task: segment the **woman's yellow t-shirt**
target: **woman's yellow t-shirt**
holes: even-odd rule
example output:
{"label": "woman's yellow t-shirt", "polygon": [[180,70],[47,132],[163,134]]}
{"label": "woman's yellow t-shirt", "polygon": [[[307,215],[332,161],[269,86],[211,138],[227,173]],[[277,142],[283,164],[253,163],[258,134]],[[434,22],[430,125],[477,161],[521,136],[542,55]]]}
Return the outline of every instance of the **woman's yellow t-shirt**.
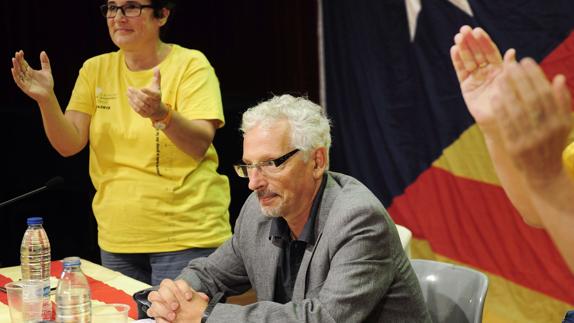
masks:
{"label": "woman's yellow t-shirt", "polygon": [[[191,248],[217,247],[231,236],[228,211],[230,199],[229,183],[227,177],[217,173],[218,157],[212,144],[203,159],[196,160],[178,149],[161,130],[156,130],[149,119],[143,118],[132,110],[127,99],[127,87],[143,88],[151,85],[153,69],[142,71],[131,71],[126,67],[122,50],[94,57],[86,61],[80,71],[67,109],[83,112],[91,116],[89,140],[89,172],[96,191],[92,206],[98,225],[98,239],[100,247],[108,252],[125,253],[143,253],[176,251]],[[185,118],[220,120],[223,126],[224,120],[218,81],[213,69],[202,53],[171,44],[171,52],[160,65],[162,100]]]}

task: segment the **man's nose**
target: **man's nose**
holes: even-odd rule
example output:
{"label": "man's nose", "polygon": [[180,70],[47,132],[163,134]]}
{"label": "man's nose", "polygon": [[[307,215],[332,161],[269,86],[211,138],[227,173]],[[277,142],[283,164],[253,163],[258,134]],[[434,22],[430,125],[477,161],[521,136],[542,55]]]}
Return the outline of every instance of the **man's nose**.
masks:
{"label": "man's nose", "polygon": [[255,167],[248,170],[248,174],[249,182],[248,186],[250,190],[254,191],[264,186],[266,182],[264,177],[261,172],[260,168]]}

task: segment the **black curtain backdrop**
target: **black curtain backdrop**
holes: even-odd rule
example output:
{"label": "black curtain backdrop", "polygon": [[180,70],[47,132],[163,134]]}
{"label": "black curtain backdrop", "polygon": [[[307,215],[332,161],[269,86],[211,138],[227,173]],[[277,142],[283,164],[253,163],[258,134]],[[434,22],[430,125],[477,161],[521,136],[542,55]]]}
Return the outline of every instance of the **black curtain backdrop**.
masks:
{"label": "black curtain backdrop", "polygon": [[[326,66],[338,66],[326,71],[327,92],[327,107],[334,122],[334,135],[339,141],[335,142],[332,154],[335,167],[356,177],[365,183],[383,202],[388,208],[393,197],[403,192],[404,188],[409,184],[440,155],[442,149],[472,123],[471,117],[465,110],[442,109],[442,116],[432,115],[441,109],[431,110],[420,73],[415,52],[411,44],[404,1],[400,0],[362,2],[358,4],[349,0],[324,1],[325,41]],[[440,82],[430,82],[429,87],[443,93],[449,93],[450,101],[441,104],[460,106],[464,104],[458,90],[454,70],[441,59],[431,63],[441,71]],[[447,48],[447,52],[437,52],[437,56],[448,57],[449,44],[435,44],[436,48]],[[464,121],[455,125],[451,120],[458,118]],[[458,26],[469,22],[460,21]],[[442,127],[434,122],[447,125]]]}
{"label": "black curtain backdrop", "polygon": [[[41,186],[52,177],[59,175],[65,178],[65,183],[55,190],[43,192],[0,209],[1,242],[0,255],[0,267],[19,264],[19,248],[27,216],[42,216],[52,245],[52,260],[74,255],[98,262],[97,229],[91,210],[91,200],[94,192],[88,173],[88,149],[75,156],[64,159],[51,147],[44,134],[40,114],[35,102],[25,96],[14,84],[10,72],[11,58],[16,50],[23,49],[32,66],[39,68],[39,52],[45,49],[51,61],[56,94],[63,109],[68,102],[79,68],[88,57],[117,50],[109,38],[105,20],[99,12],[99,6],[105,2],[92,0],[69,3],[35,0],[0,2],[0,12],[3,40],[0,46],[0,109],[4,122],[2,141],[0,188],[0,202]],[[316,25],[317,7],[316,1],[302,0],[247,0],[243,1],[178,1],[162,40],[202,51],[214,67],[220,81],[226,120],[226,126],[218,131],[214,142],[220,157],[220,170],[230,178],[232,193],[230,216],[233,224],[248,192],[247,182],[235,176],[231,165],[241,158],[242,142],[238,129],[241,115],[245,109],[276,94],[307,95],[311,100],[318,102],[318,70]]]}

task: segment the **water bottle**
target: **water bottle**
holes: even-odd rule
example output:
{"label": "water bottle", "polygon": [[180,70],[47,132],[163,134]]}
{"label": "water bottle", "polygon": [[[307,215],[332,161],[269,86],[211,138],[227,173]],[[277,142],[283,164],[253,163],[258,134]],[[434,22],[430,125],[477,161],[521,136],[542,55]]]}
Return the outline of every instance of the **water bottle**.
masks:
{"label": "water bottle", "polygon": [[81,270],[79,257],[68,257],[63,260],[63,271],[60,278],[56,292],[56,322],[63,323],[67,322],[82,323],[91,322],[91,311],[90,288],[86,277]]}
{"label": "water bottle", "polygon": [[45,320],[51,320],[52,308],[50,298],[50,272],[51,250],[49,241],[46,233],[43,227],[43,219],[40,217],[31,217],[27,219],[28,227],[24,234],[21,245],[20,254],[21,270],[22,280],[40,280],[44,282],[42,296],[42,318]]}

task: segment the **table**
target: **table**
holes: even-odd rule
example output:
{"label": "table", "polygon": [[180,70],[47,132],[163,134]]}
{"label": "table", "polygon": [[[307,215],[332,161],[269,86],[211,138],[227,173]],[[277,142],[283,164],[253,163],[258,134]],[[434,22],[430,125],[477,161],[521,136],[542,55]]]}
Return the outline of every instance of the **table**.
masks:
{"label": "table", "polygon": [[[131,319],[137,319],[137,307],[131,296],[138,291],[150,287],[149,285],[126,276],[84,259],[81,259],[81,266],[82,270],[87,277],[91,290],[92,304],[96,305],[100,304],[121,303],[130,305],[130,310],[129,315]],[[7,283],[21,278],[21,272],[19,266],[0,268],[0,287]],[[232,304],[245,305],[250,304],[256,301],[255,291],[250,290],[244,294],[228,298],[227,302]],[[407,228],[397,225],[398,230],[402,245],[410,258],[410,242],[412,234]],[[0,292],[0,322],[10,322],[10,317],[6,293]],[[61,260],[51,262],[52,287],[57,284],[57,279],[62,272],[63,264]],[[53,313],[55,314],[55,296],[52,292]]]}
{"label": "table", "polygon": [[[82,259],[81,264],[82,270],[87,277],[90,285],[92,302],[93,305],[116,303],[121,303],[130,305],[130,310],[129,315],[131,319],[137,319],[137,310],[136,305],[132,298],[134,292],[150,287],[149,285],[126,276],[118,272],[110,270],[102,266],[89,261]],[[19,266],[0,268],[0,285],[2,286],[7,283],[21,278],[21,272]],[[0,322],[10,322],[9,308],[7,304],[7,294],[0,292]],[[62,271],[63,265],[61,260],[52,261],[51,266],[52,286],[58,283],[54,278],[59,277]],[[53,313],[55,313],[55,296],[52,292]]]}

